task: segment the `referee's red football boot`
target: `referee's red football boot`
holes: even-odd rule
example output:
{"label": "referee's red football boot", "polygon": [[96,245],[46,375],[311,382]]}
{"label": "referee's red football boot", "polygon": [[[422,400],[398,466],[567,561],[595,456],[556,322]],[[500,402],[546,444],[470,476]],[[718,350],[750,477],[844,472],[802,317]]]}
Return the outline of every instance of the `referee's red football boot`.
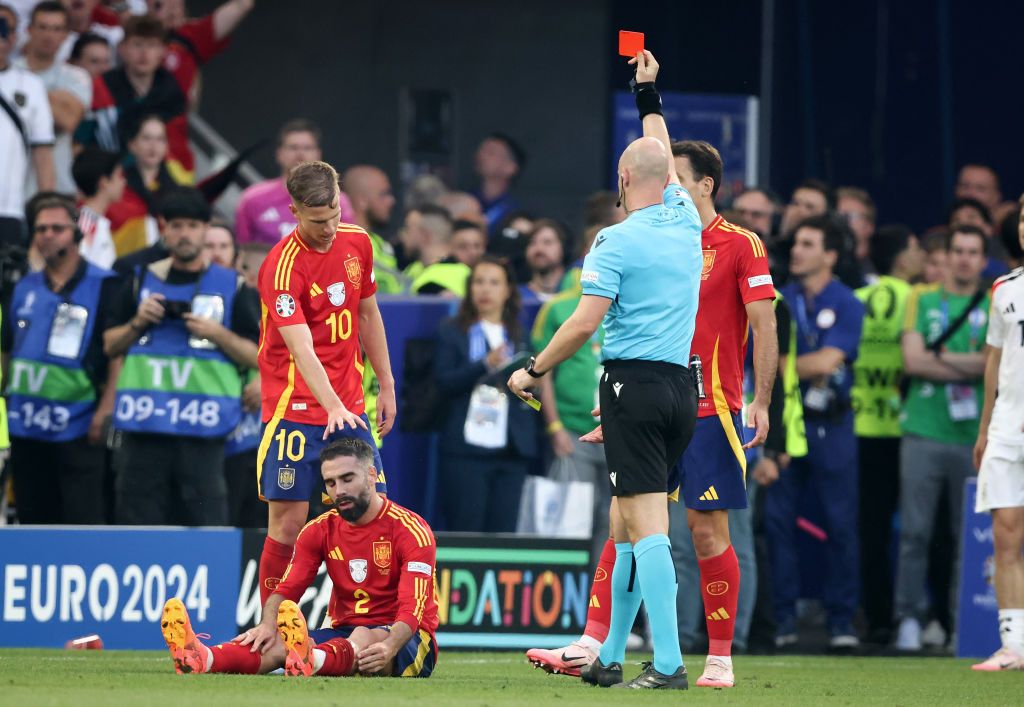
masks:
{"label": "referee's red football boot", "polygon": [[161,631],[172,657],[176,673],[206,673],[211,650],[200,641],[200,637],[209,638],[207,634],[196,634],[192,629],[187,611],[181,600],[177,598],[171,598],[165,602],[161,620]]}
{"label": "referee's red football boot", "polygon": [[309,637],[307,625],[304,616],[295,602],[290,600],[286,600],[281,603],[278,612],[278,630],[287,651],[284,670],[286,675],[295,676],[309,676],[313,674],[314,670],[313,644]]}

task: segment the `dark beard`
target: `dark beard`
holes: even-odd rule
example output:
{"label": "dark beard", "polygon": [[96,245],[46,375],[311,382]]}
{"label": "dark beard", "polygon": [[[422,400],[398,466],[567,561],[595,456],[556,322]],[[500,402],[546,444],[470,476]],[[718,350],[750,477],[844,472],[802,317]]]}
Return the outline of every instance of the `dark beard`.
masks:
{"label": "dark beard", "polygon": [[370,499],[369,494],[361,494],[358,498],[348,497],[344,497],[337,502],[336,507],[343,501],[352,501],[352,506],[346,509],[338,508],[339,513],[344,520],[353,523],[363,516],[370,504]]}

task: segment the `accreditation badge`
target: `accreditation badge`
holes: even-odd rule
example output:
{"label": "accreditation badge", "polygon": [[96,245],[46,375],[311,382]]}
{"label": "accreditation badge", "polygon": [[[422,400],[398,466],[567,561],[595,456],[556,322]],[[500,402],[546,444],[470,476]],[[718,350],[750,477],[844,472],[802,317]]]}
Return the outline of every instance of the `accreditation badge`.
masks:
{"label": "accreditation badge", "polygon": [[951,383],[946,385],[946,394],[949,414],[952,421],[957,422],[979,419],[979,410],[974,385]]}
{"label": "accreditation badge", "polygon": [[89,315],[88,310],[83,306],[65,302],[58,306],[52,322],[47,347],[47,353],[52,356],[74,360],[79,357],[84,339]]}
{"label": "accreditation badge", "polygon": [[[196,316],[223,324],[225,311],[224,300],[220,295],[197,294],[192,298],[191,313]],[[217,348],[215,344],[207,339],[194,336],[189,336],[189,346],[196,349],[213,350]]]}
{"label": "accreditation badge", "polygon": [[504,392],[490,385],[478,385],[472,393],[464,426],[464,437],[467,444],[490,449],[499,449],[507,447],[509,400]]}

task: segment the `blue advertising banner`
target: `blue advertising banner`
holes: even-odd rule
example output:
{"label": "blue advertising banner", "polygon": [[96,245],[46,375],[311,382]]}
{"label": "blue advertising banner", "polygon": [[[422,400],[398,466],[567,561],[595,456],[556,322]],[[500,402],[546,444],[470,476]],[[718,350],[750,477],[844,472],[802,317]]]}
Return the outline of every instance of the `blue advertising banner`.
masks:
{"label": "blue advertising banner", "polygon": [[999,648],[998,615],[994,584],[994,549],[990,514],[974,512],[978,480],[971,478],[965,484],[964,493],[958,600],[958,627],[956,653],[957,657],[987,657]]}
{"label": "blue advertising banner", "polygon": [[[744,186],[757,183],[758,119],[758,99],[752,96],[700,94],[662,91],[663,111],[672,139],[706,140],[720,151],[725,168],[718,199],[725,202]],[[629,143],[642,136],[642,127],[638,117],[633,94],[627,91],[614,92],[611,159],[611,190],[618,189],[617,166],[619,156]]]}
{"label": "blue advertising banner", "polygon": [[234,608],[238,592],[242,533],[236,529],[56,528],[7,527],[0,530],[0,613],[0,645],[14,647],[62,647],[69,639],[98,633],[107,649],[164,649],[159,624],[164,600],[174,596],[181,597],[197,625],[217,637],[235,636]]}

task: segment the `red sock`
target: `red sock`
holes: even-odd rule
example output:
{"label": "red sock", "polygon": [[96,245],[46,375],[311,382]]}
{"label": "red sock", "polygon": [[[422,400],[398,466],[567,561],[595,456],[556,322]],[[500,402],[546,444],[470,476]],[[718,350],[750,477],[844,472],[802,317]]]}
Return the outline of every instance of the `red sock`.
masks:
{"label": "red sock", "polygon": [[261,555],[259,567],[259,585],[261,606],[265,604],[267,600],[276,588],[291,559],[293,551],[293,546],[280,543],[267,536]]}
{"label": "red sock", "polygon": [[704,603],[709,641],[709,655],[730,656],[738,601],[738,594],[740,579],[740,571],[737,557],[731,544],[723,553],[715,557],[699,561],[703,599]]}
{"label": "red sock", "polygon": [[353,645],[346,639],[339,638],[329,640],[321,644],[316,645],[315,648],[322,650],[327,654],[324,664],[316,674],[322,676],[346,676],[352,674],[355,660]]}
{"label": "red sock", "polygon": [[244,646],[231,642],[211,647],[210,649],[214,657],[213,665],[210,672],[220,673],[258,674],[262,655],[258,652],[251,652],[251,646]]}
{"label": "red sock", "polygon": [[591,591],[586,624],[583,634],[603,643],[608,636],[611,612],[611,575],[616,559],[615,543],[613,539],[609,538],[603,547],[595,573]]}

